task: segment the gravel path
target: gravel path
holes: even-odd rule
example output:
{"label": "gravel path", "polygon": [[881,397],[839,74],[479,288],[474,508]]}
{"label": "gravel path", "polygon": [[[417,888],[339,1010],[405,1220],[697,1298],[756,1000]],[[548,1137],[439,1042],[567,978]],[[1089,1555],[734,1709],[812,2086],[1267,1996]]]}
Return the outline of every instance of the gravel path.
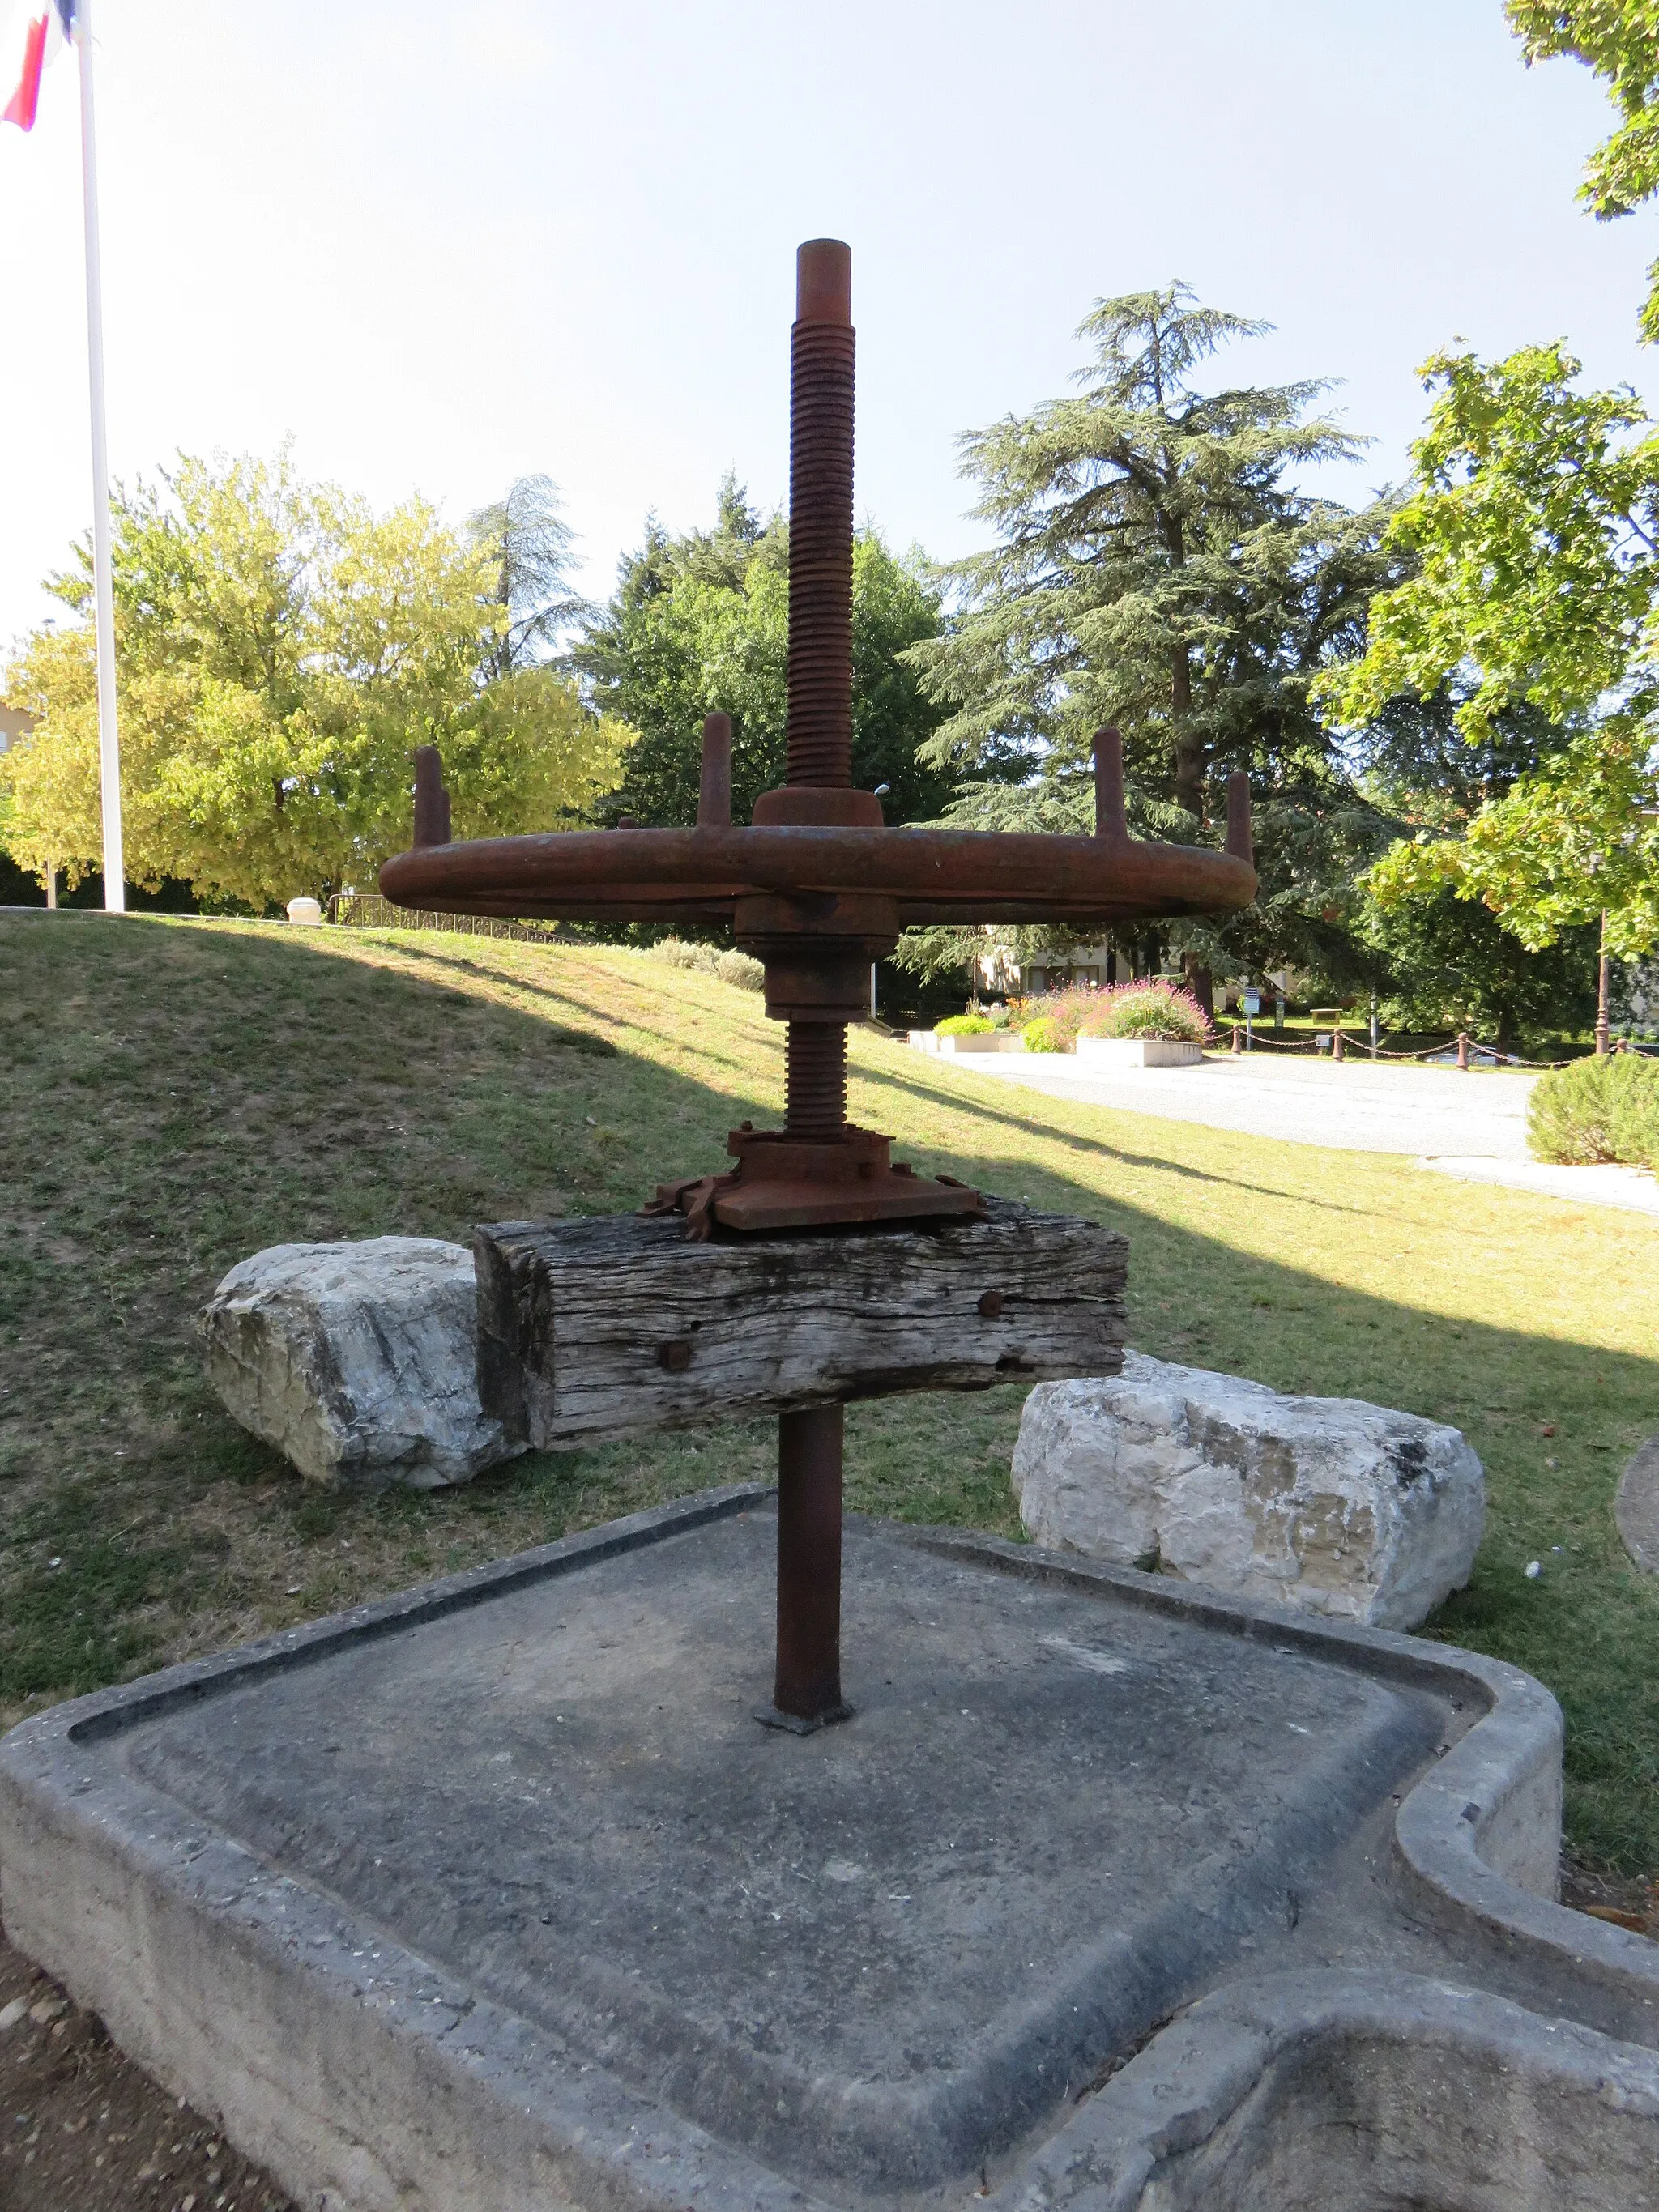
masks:
{"label": "gravel path", "polygon": [[1194,1067],[1106,1070],[1083,1067],[1069,1054],[940,1056],[933,1065],[987,1075],[1053,1096],[1301,1143],[1417,1156],[1441,1154],[1526,1162],[1525,1114],[1534,1075],[1515,1070],[1459,1070],[1346,1059],[1342,1064],[1257,1054],[1213,1054]]}
{"label": "gravel path", "polygon": [[1463,1181],[1500,1184],[1578,1202],[1612,1206],[1659,1218],[1659,1182],[1649,1171],[1622,1164],[1560,1165],[1532,1161],[1442,1156],[1419,1159],[1418,1165]]}

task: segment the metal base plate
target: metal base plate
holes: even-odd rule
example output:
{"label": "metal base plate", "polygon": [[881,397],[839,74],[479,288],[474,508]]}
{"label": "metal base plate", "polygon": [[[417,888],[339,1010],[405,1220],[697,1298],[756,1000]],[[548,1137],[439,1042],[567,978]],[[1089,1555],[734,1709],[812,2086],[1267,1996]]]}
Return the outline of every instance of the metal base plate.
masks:
{"label": "metal base plate", "polygon": [[678,1210],[687,1217],[687,1237],[706,1240],[714,1226],[744,1232],[985,1214],[983,1194],[949,1176],[921,1177],[905,1163],[890,1163],[891,1137],[848,1124],[836,1139],[803,1139],[781,1132],[757,1131],[747,1122],[729,1135],[727,1148],[738,1164],[722,1174],[659,1186],[655,1198],[641,1210],[648,1216]]}
{"label": "metal base plate", "polygon": [[826,1728],[851,1720],[855,1715],[855,1707],[843,1702],[816,1717],[809,1718],[785,1712],[774,1705],[756,1708],[752,1717],[763,1726],[803,1736],[812,1735]]}
{"label": "metal base plate", "polygon": [[812,1227],[982,1213],[984,1202],[979,1192],[958,1184],[890,1171],[884,1176],[842,1187],[778,1180],[733,1185],[715,1195],[711,1209],[714,1221],[723,1228],[751,1232],[799,1227]]}

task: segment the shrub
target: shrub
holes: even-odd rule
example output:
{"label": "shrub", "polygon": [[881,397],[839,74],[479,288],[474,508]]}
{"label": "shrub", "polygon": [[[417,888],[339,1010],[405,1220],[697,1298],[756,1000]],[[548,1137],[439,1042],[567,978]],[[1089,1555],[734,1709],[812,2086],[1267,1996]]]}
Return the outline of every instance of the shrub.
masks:
{"label": "shrub", "polygon": [[764,979],[764,967],[762,962],[738,949],[732,947],[720,954],[714,964],[714,971],[722,981],[745,990],[757,992],[762,989]]}
{"label": "shrub", "polygon": [[993,1022],[983,1015],[965,1013],[941,1020],[935,1026],[935,1034],[940,1036],[960,1036],[988,1033],[994,1027]]}
{"label": "shrub", "polygon": [[1026,1021],[1022,1032],[1027,1053],[1057,1053],[1067,1048],[1060,1022],[1052,1017],[1040,1016]]}
{"label": "shrub", "polygon": [[1095,1003],[1084,1013],[1080,1034],[1113,1038],[1168,1040],[1202,1044],[1208,1041],[1211,1028],[1198,1002],[1185,989],[1157,981],[1122,985],[1093,994]]}
{"label": "shrub", "polygon": [[655,956],[672,966],[712,975],[717,972],[720,956],[713,946],[698,943],[690,943],[671,937],[659,941],[653,949]]}
{"label": "shrub", "polygon": [[1039,1020],[1052,1025],[1055,1038],[1054,1043],[1034,1048],[1066,1051],[1071,1049],[1086,1014],[1102,994],[1085,988],[1073,988],[1017,1003],[1011,1010],[1011,1024],[1028,1035],[1031,1024]]}
{"label": "shrub", "polygon": [[1633,1053],[1584,1059],[1541,1076],[1534,1089],[1528,1106],[1528,1129],[1529,1149],[1540,1160],[1568,1164],[1618,1162],[1659,1168],[1659,1062]]}

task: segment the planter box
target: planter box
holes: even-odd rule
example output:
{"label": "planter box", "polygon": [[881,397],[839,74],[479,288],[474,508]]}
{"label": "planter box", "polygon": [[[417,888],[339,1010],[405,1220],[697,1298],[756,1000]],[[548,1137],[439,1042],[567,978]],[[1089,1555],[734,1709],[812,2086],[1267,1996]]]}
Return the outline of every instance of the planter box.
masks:
{"label": "planter box", "polygon": [[1150,1038],[1131,1039],[1081,1036],[1077,1040],[1076,1054],[1079,1060],[1112,1066],[1164,1066],[1195,1065],[1202,1062],[1202,1048],[1195,1043]]}
{"label": "planter box", "polygon": [[944,1054],[1022,1053],[1025,1050],[1023,1035],[1006,1030],[937,1036],[936,1041],[939,1050]]}
{"label": "planter box", "polygon": [[932,1030],[909,1030],[907,1040],[913,1048],[939,1054],[1024,1052],[1024,1036],[1011,1031],[995,1031],[941,1036]]}

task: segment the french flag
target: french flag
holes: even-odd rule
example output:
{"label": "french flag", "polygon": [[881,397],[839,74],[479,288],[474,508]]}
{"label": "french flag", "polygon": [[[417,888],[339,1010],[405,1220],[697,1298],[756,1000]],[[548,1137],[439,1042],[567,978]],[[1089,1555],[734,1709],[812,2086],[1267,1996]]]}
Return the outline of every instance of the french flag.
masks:
{"label": "french flag", "polygon": [[0,115],[0,121],[13,123],[27,133],[34,125],[42,71],[61,46],[72,42],[76,23],[77,0],[52,0],[45,12],[27,22],[21,70],[15,88]]}

